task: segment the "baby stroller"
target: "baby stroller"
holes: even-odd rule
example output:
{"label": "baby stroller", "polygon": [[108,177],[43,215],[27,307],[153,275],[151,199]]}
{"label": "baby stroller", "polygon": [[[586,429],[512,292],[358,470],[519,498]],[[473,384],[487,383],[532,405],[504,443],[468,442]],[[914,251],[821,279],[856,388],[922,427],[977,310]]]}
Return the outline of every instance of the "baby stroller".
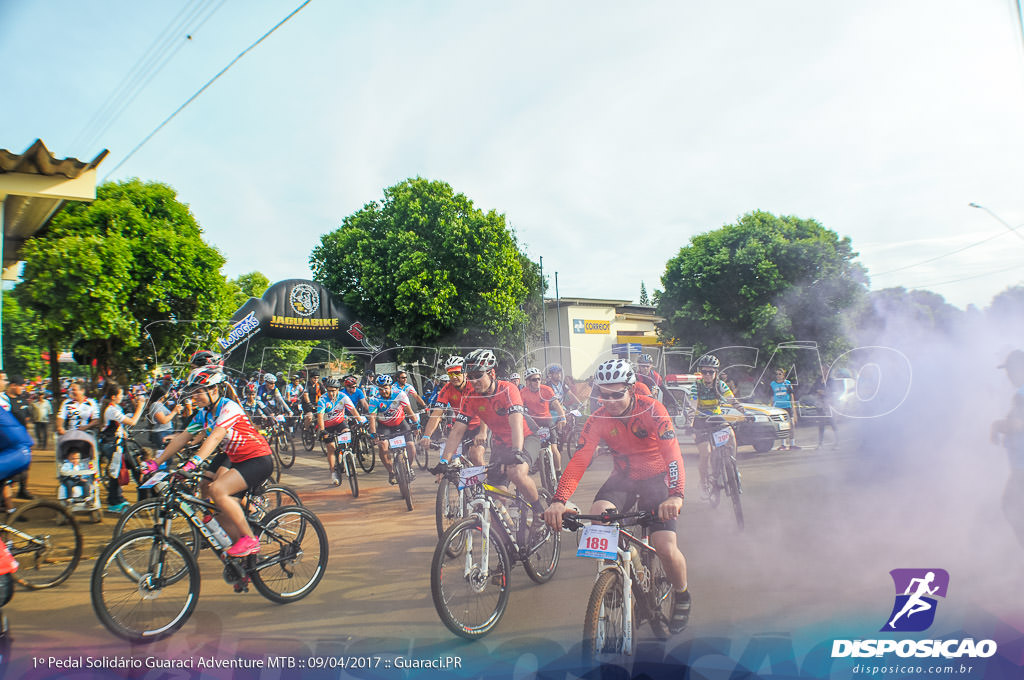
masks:
{"label": "baby stroller", "polygon": [[58,481],[58,499],[65,503],[72,513],[90,513],[91,521],[100,522],[102,517],[102,506],[100,494],[101,479],[100,470],[99,450],[94,436],[86,432],[78,430],[70,430],[58,439],[56,461]]}

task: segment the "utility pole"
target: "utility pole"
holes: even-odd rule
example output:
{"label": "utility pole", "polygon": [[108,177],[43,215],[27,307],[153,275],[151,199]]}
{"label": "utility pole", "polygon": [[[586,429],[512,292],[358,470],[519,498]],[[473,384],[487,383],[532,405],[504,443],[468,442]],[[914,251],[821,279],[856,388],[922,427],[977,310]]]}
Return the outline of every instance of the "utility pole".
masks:
{"label": "utility pole", "polygon": [[558,336],[558,342],[559,364],[562,367],[564,376],[564,369],[562,353],[560,322],[561,313],[560,312],[560,301],[558,285],[558,273],[556,270],[555,275],[556,301],[556,320]]}

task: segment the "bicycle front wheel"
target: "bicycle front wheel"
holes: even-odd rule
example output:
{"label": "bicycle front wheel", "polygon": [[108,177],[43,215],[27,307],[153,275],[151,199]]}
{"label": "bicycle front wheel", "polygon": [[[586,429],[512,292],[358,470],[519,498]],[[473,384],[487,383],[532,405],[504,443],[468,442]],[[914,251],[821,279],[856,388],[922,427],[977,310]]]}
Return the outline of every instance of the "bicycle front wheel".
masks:
{"label": "bicycle front wheel", "polygon": [[[560,555],[560,531],[553,531],[538,515],[526,535],[526,543],[522,548],[525,552],[525,558],[523,562],[524,569],[531,580],[538,584],[544,584],[552,578],[557,568]],[[541,507],[547,507],[550,503],[551,494],[545,490],[540,490],[540,497]],[[523,513],[531,512],[527,509],[522,508]],[[525,522],[527,518],[521,517],[520,522]]]}
{"label": "bicycle front wheel", "polygon": [[420,450],[417,454],[416,461],[419,468],[423,470],[427,469],[429,466],[429,461],[430,447],[429,445]]}
{"label": "bicycle front wheel", "polygon": [[405,451],[394,454],[393,463],[400,492],[406,504],[408,512],[413,510],[413,505],[411,495],[411,472],[408,459]]}
{"label": "bicycle front wheel", "polygon": [[359,494],[359,489],[355,466],[354,454],[349,451],[343,455],[344,464],[345,468],[345,472],[349,480],[350,488],[354,498],[358,498]]}
{"label": "bicycle front wheel", "polygon": [[[157,511],[163,500],[159,498],[149,498],[135,503],[128,510],[121,514],[113,530],[112,539],[116,539],[120,536],[131,531],[141,529],[152,529],[157,521]],[[198,529],[194,525],[176,512],[171,516],[171,534],[178,538],[190,551],[194,555],[198,557],[202,544]]]}
{"label": "bicycle front wheel", "polygon": [[313,451],[315,444],[315,434],[312,426],[304,423],[301,428],[301,438],[303,446],[307,451]]}
{"label": "bicycle front wheel", "polygon": [[738,528],[741,530],[745,527],[741,497],[741,490],[739,472],[734,458],[731,456],[725,459],[725,472],[727,492],[732,501],[733,509]]}
{"label": "bicycle front wheel", "polygon": [[281,467],[285,469],[291,468],[295,462],[296,452],[294,441],[285,430],[281,430],[278,436],[280,443],[279,454]]}
{"label": "bicycle front wheel", "polygon": [[[91,576],[91,597],[94,610],[103,625],[118,637],[135,642],[152,642],[168,636],[183,626],[195,609],[200,591],[200,575],[197,561],[188,548],[173,536],[164,536],[160,532],[150,529],[127,532],[109,544],[98,559]],[[166,578],[165,574],[174,574],[175,578]],[[127,570],[123,568],[126,563],[132,566]]]}
{"label": "bicycle front wheel", "polygon": [[[583,663],[588,666],[616,660],[623,654],[632,654],[633,649],[626,649],[625,630],[625,594],[621,572],[616,569],[607,569],[600,574],[592,590],[585,616],[583,639]],[[635,641],[631,646],[635,648]]]}
{"label": "bicycle front wheel", "polygon": [[273,602],[288,603],[302,599],[315,589],[325,573],[329,555],[329,548],[326,533],[322,524],[315,514],[303,506],[284,506],[270,513],[254,527],[261,544],[261,551],[250,569],[253,584],[259,593]]}
{"label": "bicycle front wheel", "polygon": [[650,569],[651,573],[650,588],[647,594],[650,613],[650,620],[651,626],[656,638],[665,639],[669,637],[668,622],[671,618],[673,605],[673,587],[666,574],[659,558],[655,555],[645,550],[643,558],[644,565]]}
{"label": "bicycle front wheel", "polygon": [[17,582],[30,589],[50,588],[64,582],[73,572],[82,556],[83,546],[82,536],[77,523],[69,511],[61,503],[45,500],[38,500],[23,505],[10,515],[7,524],[0,526],[0,538],[8,544],[11,553],[21,566],[15,574]]}
{"label": "bicycle front wheel", "polygon": [[439,540],[452,524],[462,520],[464,516],[463,494],[459,493],[456,482],[446,476],[441,478],[437,489],[435,507],[435,516],[437,532]]}
{"label": "bicycle front wheel", "polygon": [[365,473],[369,473],[374,469],[376,461],[376,445],[371,442],[364,436],[361,435],[352,439],[359,465]]}
{"label": "bicycle front wheel", "polygon": [[453,525],[440,540],[434,552],[431,568],[431,594],[436,609],[444,625],[455,635],[472,640],[483,637],[495,627],[505,612],[509,598],[511,563],[505,547],[496,531],[492,529],[484,537],[480,518],[473,516]]}

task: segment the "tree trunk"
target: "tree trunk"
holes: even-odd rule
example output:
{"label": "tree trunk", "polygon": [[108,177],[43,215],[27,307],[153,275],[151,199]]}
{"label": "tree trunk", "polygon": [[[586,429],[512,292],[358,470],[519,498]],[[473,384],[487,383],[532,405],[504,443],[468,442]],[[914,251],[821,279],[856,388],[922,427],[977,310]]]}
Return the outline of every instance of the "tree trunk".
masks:
{"label": "tree trunk", "polygon": [[57,345],[55,340],[51,339],[49,342],[49,354],[50,376],[52,399],[52,406],[54,414],[56,414],[61,404],[61,389],[58,350]]}

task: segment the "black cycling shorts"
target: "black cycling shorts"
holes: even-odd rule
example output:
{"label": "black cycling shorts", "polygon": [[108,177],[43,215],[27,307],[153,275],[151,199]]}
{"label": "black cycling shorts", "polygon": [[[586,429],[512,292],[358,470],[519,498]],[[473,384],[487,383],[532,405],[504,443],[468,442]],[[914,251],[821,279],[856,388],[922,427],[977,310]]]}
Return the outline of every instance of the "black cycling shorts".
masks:
{"label": "black cycling shorts", "polygon": [[[640,480],[633,480],[622,474],[612,474],[593,498],[595,502],[599,500],[611,502],[619,512],[628,512],[636,501],[639,510],[645,510],[656,514],[659,505],[669,497],[669,489],[664,474]],[[664,521],[658,519],[649,526],[649,531],[676,531],[676,519]]]}
{"label": "black cycling shorts", "polygon": [[254,489],[270,478],[273,472],[272,454],[256,457],[237,463],[232,462],[224,452],[219,452],[212,458],[208,469],[212,472],[216,472],[219,468],[236,469],[242,477],[249,489]]}
{"label": "black cycling shorts", "polygon": [[402,434],[406,436],[407,444],[414,433],[414,429],[408,421],[404,421],[397,426],[389,426],[378,423],[377,432],[379,438],[382,434],[387,440]]}
{"label": "black cycling shorts", "polygon": [[[501,463],[506,465],[517,464],[512,453],[512,447],[492,436],[491,443],[491,457],[490,462],[493,464]],[[524,438],[523,449],[522,451],[528,465],[532,466],[537,459],[540,451],[541,445],[540,438],[534,434],[530,434]]]}

